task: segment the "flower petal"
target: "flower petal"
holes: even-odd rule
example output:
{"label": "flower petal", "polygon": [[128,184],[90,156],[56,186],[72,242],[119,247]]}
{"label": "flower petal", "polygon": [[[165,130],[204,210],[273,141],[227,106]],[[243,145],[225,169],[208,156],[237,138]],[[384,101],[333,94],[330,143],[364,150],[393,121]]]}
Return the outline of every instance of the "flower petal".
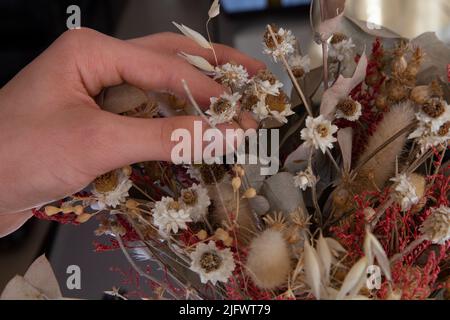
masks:
{"label": "flower petal", "polygon": [[198,32],[193,30],[186,26],[181,24],[181,25],[175,22],[172,23],[186,36],[193,40],[202,47],[208,49],[212,49],[212,47],[210,43],[199,33]]}

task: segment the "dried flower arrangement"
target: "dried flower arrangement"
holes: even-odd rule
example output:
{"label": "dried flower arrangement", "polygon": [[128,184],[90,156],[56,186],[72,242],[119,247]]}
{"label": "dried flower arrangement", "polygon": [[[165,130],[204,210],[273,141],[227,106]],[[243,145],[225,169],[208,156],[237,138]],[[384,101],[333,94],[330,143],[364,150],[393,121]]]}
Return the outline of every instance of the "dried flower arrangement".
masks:
{"label": "dried flower arrangement", "polygon": [[[429,48],[404,41],[395,44],[376,38],[368,55],[354,43],[350,35],[338,32],[343,13],[320,23],[316,30],[324,49],[324,66],[312,71],[309,56],[301,54],[299,44],[290,30],[268,25],[264,37],[264,52],[284,66],[292,81],[294,89],[292,102],[279,80],[267,69],[250,78],[244,67],[231,62],[221,65],[212,65],[202,57],[181,53],[182,57],[229,89],[229,93],[212,98],[209,110],[204,114],[193,100],[186,102],[169,95],[157,95],[158,103],[142,102],[137,110],[115,110],[130,116],[153,117],[163,113],[164,106],[171,110],[187,110],[190,105],[212,126],[240,119],[241,111],[251,112],[263,128],[282,128],[281,157],[284,161],[280,172],[269,177],[261,176],[257,165],[239,165],[205,164],[182,166],[159,162],[148,162],[118,169],[99,177],[85,191],[34,212],[37,217],[67,223],[81,224],[96,216],[101,221],[95,235],[108,237],[110,242],[96,243],[97,251],[121,249],[139,275],[147,279],[154,293],[152,298],[197,299],[449,299],[450,285],[448,251],[450,246],[449,165],[445,160],[450,131],[449,87],[438,75],[429,72],[424,78],[423,65]],[[211,41],[184,25],[175,24],[178,29],[201,46],[214,51]],[[163,279],[138,266],[147,259],[158,263],[165,275]],[[367,271],[375,265],[381,272],[377,288],[367,286]],[[220,13],[220,3],[216,0],[210,9],[208,22]],[[111,294],[125,299],[117,290]]]}

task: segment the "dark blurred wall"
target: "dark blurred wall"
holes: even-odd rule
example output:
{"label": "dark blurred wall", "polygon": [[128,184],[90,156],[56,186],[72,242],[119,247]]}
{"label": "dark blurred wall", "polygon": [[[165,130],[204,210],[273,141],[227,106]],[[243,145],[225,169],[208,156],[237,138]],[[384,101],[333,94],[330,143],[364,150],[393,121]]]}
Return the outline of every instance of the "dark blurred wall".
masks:
{"label": "dark blurred wall", "polygon": [[118,24],[127,1],[122,0],[9,0],[0,0],[0,81],[0,87],[10,80],[14,75],[47,47],[61,34],[67,30],[66,22],[68,16],[66,12],[68,5],[77,4],[81,9],[81,22],[83,26],[93,28],[107,34],[113,34]]}

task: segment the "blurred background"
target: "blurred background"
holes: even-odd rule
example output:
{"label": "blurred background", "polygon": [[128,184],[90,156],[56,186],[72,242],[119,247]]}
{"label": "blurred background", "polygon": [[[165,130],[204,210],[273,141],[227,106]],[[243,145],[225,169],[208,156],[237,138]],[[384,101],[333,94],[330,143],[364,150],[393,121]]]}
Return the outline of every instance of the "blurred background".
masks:
{"label": "blurred background", "polygon": [[[66,30],[67,6],[75,4],[81,8],[81,24],[118,38],[127,39],[165,31],[178,32],[170,22],[177,21],[203,33],[208,9],[212,1],[206,0],[78,0],[0,0],[0,87],[10,80],[16,73],[30,62]],[[93,232],[99,223],[94,219],[79,227],[62,225],[31,219],[26,225],[12,235],[0,240],[0,293],[8,280],[16,274],[23,274],[34,259],[43,253],[47,255],[59,280],[64,296],[94,299],[101,299],[105,290],[118,286],[128,291],[136,289],[136,278],[129,276],[131,270],[121,252],[94,253],[93,241],[97,240]],[[262,53],[262,35],[266,24],[273,23],[291,29],[299,40],[302,47],[309,48],[312,42],[312,34],[309,22],[309,0],[222,0],[222,14],[211,23],[213,41],[229,45],[266,62],[270,69],[285,83],[290,83],[285,74]],[[450,6],[448,0],[348,0],[352,14],[375,23],[389,25],[400,34],[420,33],[429,30],[439,30],[440,37],[450,44]],[[81,290],[68,290],[65,284],[67,277],[66,270],[69,265],[78,265],[81,269]],[[416,6],[405,10],[406,5],[414,2]]]}

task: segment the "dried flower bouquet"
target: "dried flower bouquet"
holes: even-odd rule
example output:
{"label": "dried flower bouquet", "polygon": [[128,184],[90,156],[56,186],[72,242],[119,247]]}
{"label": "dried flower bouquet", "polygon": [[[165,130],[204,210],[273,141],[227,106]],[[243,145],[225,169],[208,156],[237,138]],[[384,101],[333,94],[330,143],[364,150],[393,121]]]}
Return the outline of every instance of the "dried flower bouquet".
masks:
{"label": "dried flower bouquet", "polygon": [[[201,113],[210,126],[239,120],[242,112],[251,112],[260,123],[260,128],[281,128],[280,158],[283,164],[280,172],[271,176],[262,176],[258,165],[203,164],[186,166],[157,162],[147,162],[116,170],[99,177],[85,191],[34,212],[37,217],[68,223],[81,224],[96,216],[100,222],[95,234],[105,238],[95,244],[98,251],[121,249],[139,276],[145,277],[154,294],[145,298],[205,299],[449,299],[450,287],[448,250],[450,246],[449,163],[444,161],[450,135],[449,87],[442,77],[443,64],[429,69],[428,53],[436,50],[434,34],[427,34],[412,41],[376,39],[365,43],[354,41],[351,34],[338,32],[345,18],[340,14],[322,22],[315,32],[324,47],[324,67],[311,69],[309,56],[301,54],[299,43],[290,30],[268,25],[263,38],[264,52],[283,65],[292,80],[294,90],[292,100],[283,89],[283,84],[267,69],[250,78],[244,67],[231,62],[221,65],[212,65],[203,58],[180,52],[182,57],[228,88],[229,92],[219,97],[212,97],[209,110],[204,114],[193,101],[184,101],[168,94],[155,94],[136,110],[119,110],[129,116],[151,117],[190,109]],[[211,41],[187,26],[175,24],[180,31],[203,47],[214,51]],[[164,272],[164,277],[156,276],[154,270],[144,271],[145,260],[156,262]],[[210,9],[208,22],[220,13],[220,3],[216,0]],[[450,48],[439,43],[443,56],[449,57]],[[111,293],[126,300],[117,290]]]}

